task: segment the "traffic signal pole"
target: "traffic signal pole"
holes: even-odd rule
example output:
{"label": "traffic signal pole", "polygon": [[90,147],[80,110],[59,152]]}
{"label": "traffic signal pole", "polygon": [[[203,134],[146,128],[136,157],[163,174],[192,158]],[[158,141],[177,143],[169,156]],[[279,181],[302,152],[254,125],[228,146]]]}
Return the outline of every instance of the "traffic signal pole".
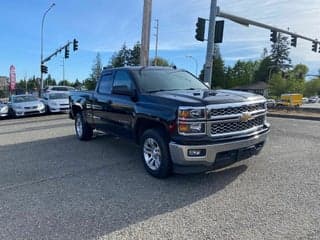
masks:
{"label": "traffic signal pole", "polygon": [[204,70],[204,82],[210,83],[209,84],[211,89],[212,81],[212,73],[214,54],[214,47],[215,27],[215,21],[217,14],[217,0],[211,0],[210,16],[209,23],[208,39],[207,43],[207,47],[206,60]]}

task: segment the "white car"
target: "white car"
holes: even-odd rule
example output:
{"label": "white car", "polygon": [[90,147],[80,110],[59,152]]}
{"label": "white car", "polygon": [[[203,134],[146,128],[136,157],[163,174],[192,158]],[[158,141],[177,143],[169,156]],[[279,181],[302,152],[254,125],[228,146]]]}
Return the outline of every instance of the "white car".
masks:
{"label": "white car", "polygon": [[68,92],[76,90],[76,89],[70,86],[49,86],[44,89],[44,93],[57,92],[64,92],[68,93]]}
{"label": "white car", "polygon": [[19,117],[23,116],[41,114],[45,113],[45,106],[39,99],[32,95],[12,95],[9,99],[8,105],[9,109],[9,115],[13,116],[14,117]]}
{"label": "white car", "polygon": [[46,109],[48,113],[67,112],[69,112],[69,94],[68,94],[64,92],[50,92],[44,94],[43,101],[46,106]]}
{"label": "white car", "polygon": [[8,105],[6,104],[4,104],[0,102],[0,118],[3,117],[7,117],[8,115],[9,110],[8,109]]}

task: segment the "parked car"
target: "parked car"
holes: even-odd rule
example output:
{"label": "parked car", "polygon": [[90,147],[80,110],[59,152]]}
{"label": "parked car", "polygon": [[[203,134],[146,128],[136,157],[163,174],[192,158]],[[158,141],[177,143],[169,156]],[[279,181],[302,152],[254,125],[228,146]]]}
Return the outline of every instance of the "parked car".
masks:
{"label": "parked car", "polygon": [[36,97],[32,95],[12,95],[9,99],[8,105],[9,109],[9,115],[15,117],[19,117],[23,116],[41,114],[45,113],[45,105]]}
{"label": "parked car", "polygon": [[4,103],[0,102],[0,118],[5,117],[9,116],[8,115],[8,105]]}
{"label": "parked car", "polygon": [[76,90],[75,88],[68,86],[49,86],[44,89],[44,93],[55,92],[63,92],[70,93],[68,92]]}
{"label": "parked car", "polygon": [[276,107],[276,101],[273,99],[267,99],[267,106],[268,108],[272,108]]}
{"label": "parked car", "polygon": [[251,93],[226,90],[211,90],[189,72],[173,68],[155,67],[124,67],[103,70],[95,91],[77,91],[71,92],[70,99],[71,108],[70,117],[74,119],[75,132],[78,140],[88,140],[92,138],[94,129],[105,131],[133,140],[140,146],[141,155],[146,171],[154,177],[165,178],[172,172],[181,173],[188,173],[203,172],[224,167],[259,153],[265,143],[269,130],[269,124],[266,119],[266,98]]}
{"label": "parked car", "polygon": [[303,104],[305,104],[309,102],[309,99],[307,97],[303,97],[302,100]]}
{"label": "parked car", "polygon": [[49,113],[64,112],[69,112],[69,94],[64,92],[48,92],[50,93],[45,93],[43,97],[43,101],[46,107],[46,111]]}
{"label": "parked car", "polygon": [[319,101],[319,97],[317,96],[314,96],[310,97],[308,102],[311,103],[317,103]]}

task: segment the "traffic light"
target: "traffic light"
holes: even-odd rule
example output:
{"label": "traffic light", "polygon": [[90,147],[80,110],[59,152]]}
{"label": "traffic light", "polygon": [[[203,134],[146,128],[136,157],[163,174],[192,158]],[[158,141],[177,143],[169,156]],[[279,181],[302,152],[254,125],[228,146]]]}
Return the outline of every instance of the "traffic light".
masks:
{"label": "traffic light", "polygon": [[73,41],[73,51],[79,50],[78,49],[78,42],[75,38]]}
{"label": "traffic light", "polygon": [[65,49],[65,59],[69,58],[69,46],[66,46]]}
{"label": "traffic light", "polygon": [[277,41],[277,32],[273,30],[271,30],[270,41],[274,43],[278,42]]}
{"label": "traffic light", "polygon": [[202,18],[198,17],[198,20],[196,24],[196,33],[195,38],[199,41],[204,41],[205,28],[206,20]]}
{"label": "traffic light", "polygon": [[317,52],[317,48],[318,44],[317,42],[313,42],[312,45],[312,51]]}
{"label": "traffic light", "polygon": [[297,37],[295,36],[291,36],[291,46],[296,47],[297,43]]}
{"label": "traffic light", "polygon": [[41,67],[41,73],[43,73],[47,74],[48,72],[48,67],[42,64]]}

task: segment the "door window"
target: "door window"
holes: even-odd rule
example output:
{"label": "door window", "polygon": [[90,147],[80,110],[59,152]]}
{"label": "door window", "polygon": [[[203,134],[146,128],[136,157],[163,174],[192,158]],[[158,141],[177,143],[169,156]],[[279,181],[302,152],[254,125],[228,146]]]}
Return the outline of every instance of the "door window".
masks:
{"label": "door window", "polygon": [[118,71],[115,76],[113,84],[113,87],[119,87],[123,89],[127,89],[129,90],[133,89],[133,85],[131,77],[127,71]]}
{"label": "door window", "polygon": [[108,75],[103,75],[100,80],[99,89],[98,87],[98,92],[102,94],[109,94],[111,93],[112,79],[112,74],[106,74]]}

